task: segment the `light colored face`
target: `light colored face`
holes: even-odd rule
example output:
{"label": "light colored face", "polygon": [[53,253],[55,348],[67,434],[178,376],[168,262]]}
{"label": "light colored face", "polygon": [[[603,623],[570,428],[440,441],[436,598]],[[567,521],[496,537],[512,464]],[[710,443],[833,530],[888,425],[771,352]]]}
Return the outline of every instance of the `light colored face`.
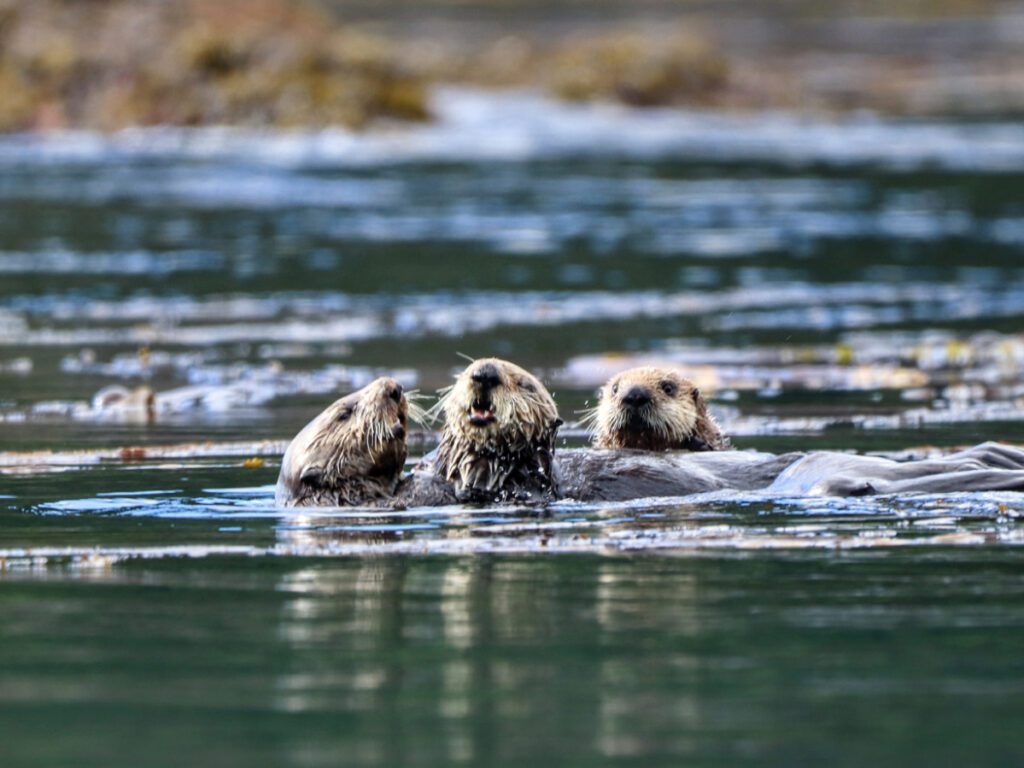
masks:
{"label": "light colored face", "polygon": [[700,393],[691,382],[672,369],[642,367],[623,372],[610,379],[600,391],[600,402],[593,418],[595,426],[595,443],[604,447],[633,448],[646,448],[664,443],[666,447],[678,447],[694,434],[700,415]]}
{"label": "light colored face", "polygon": [[518,366],[496,358],[486,358],[475,361],[459,374],[451,388],[444,394],[439,404],[445,415],[445,431],[455,430],[465,439],[482,444],[512,437],[530,439],[560,423],[553,399],[541,382],[531,374]]}
{"label": "light colored face", "polygon": [[291,459],[298,464],[295,469],[300,480],[310,485],[339,485],[351,479],[398,476],[405,463],[409,406],[401,385],[393,379],[383,377],[377,379],[362,389],[334,402],[310,423],[292,443],[300,452]]}

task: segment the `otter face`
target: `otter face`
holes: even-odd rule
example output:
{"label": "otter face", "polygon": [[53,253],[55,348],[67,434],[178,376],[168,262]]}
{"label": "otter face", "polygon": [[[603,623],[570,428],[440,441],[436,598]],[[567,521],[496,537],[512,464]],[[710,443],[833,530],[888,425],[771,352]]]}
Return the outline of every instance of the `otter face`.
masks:
{"label": "otter face", "polygon": [[407,455],[406,438],[410,406],[401,385],[392,378],[378,378],[362,389],[336,401],[315,418],[293,439],[284,456],[277,486],[277,503],[288,506],[330,505],[337,506],[359,504],[391,496],[398,485]]}
{"label": "otter face", "polygon": [[729,447],[728,441],[709,412],[700,392],[692,383],[674,370],[651,367],[630,369],[613,377],[601,388],[599,405],[585,417],[593,429],[593,444],[600,448],[664,451],[672,449],[696,451],[721,450]]}
{"label": "otter face", "polygon": [[540,381],[527,371],[509,362],[495,358],[476,360],[459,374],[455,382],[443,395],[436,408],[444,413],[445,423],[438,451],[437,472],[455,486],[457,494],[472,500],[506,500],[552,491],[551,466],[554,438],[561,423],[554,400]]}

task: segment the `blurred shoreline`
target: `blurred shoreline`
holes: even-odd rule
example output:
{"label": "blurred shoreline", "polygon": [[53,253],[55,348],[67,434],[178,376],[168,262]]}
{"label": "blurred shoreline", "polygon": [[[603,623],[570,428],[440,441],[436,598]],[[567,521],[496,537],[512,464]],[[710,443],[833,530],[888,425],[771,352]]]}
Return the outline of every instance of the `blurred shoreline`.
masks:
{"label": "blurred shoreline", "polygon": [[392,123],[433,120],[432,95],[438,85],[451,84],[491,89],[531,89],[568,102],[612,102],[634,107],[668,107],[737,113],[786,112],[825,118],[863,112],[911,118],[1006,119],[1024,115],[1024,3],[983,0],[832,4],[824,10],[807,3],[679,0],[510,3],[493,0],[368,3],[343,0],[189,0],[181,2],[110,0],[0,0],[0,133],[81,129],[108,132],[138,126],[237,126],[247,128],[369,128]]}

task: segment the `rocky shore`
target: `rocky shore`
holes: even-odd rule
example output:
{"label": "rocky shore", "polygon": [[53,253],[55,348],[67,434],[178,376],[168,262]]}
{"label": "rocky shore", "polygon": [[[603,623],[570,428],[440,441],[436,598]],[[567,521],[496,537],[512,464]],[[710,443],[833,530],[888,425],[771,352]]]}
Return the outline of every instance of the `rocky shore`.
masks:
{"label": "rocky shore", "polygon": [[[430,120],[430,88],[433,83],[456,82],[495,87],[533,87],[567,100],[611,100],[638,107],[671,106],[741,111],[772,109],[822,114],[865,110],[909,116],[1004,117],[1024,113],[1024,13],[1014,2],[939,3],[926,15],[825,16],[795,12],[783,2],[769,14],[755,4],[729,4],[724,13],[696,2],[637,4],[635,14],[593,14],[608,3],[559,4],[516,17],[529,20],[509,25],[509,11],[470,22],[439,0],[413,9],[395,1],[395,15],[343,2],[303,0],[0,0],[0,132],[79,128],[104,131],[147,125],[315,128],[337,125],[360,129],[381,121]],[[503,4],[480,0],[473,5],[491,10]],[[890,8],[917,7],[906,0]]]}

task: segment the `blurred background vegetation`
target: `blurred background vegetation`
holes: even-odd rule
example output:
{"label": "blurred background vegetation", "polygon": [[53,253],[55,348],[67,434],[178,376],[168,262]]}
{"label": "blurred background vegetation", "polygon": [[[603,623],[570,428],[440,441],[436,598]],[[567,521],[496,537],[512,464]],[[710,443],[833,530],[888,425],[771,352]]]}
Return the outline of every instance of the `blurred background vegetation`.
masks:
{"label": "blurred background vegetation", "polygon": [[612,100],[638,106],[679,106],[736,110],[781,109],[820,113],[868,110],[897,115],[1007,117],[1024,111],[1024,2],[992,0],[908,0],[814,3],[801,0],[561,0],[541,3],[506,0],[387,0],[0,0],[0,131],[72,128],[110,130],[139,125],[230,125],[316,128],[337,125],[360,128],[379,120],[429,120],[431,83],[454,82],[491,87],[533,87],[567,100]]}

